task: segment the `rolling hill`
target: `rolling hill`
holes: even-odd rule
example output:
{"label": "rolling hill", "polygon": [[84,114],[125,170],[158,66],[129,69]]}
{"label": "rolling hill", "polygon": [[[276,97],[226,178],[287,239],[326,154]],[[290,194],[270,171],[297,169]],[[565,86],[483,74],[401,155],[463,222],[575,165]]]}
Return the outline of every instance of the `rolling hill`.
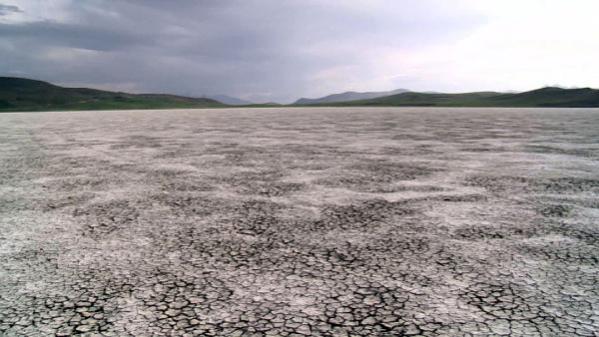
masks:
{"label": "rolling hill", "polygon": [[371,99],[379,97],[388,96],[408,92],[408,90],[404,89],[396,89],[396,90],[380,92],[356,92],[350,91],[342,93],[329,95],[324,97],[311,99],[309,98],[301,98],[292,104],[296,105],[308,105],[313,104],[332,103],[353,101],[360,100]]}
{"label": "rolling hill", "polygon": [[[165,94],[134,94],[83,88],[67,88],[36,80],[11,77],[0,77],[0,112],[19,111],[69,110],[147,109],[186,108],[205,108],[224,107],[245,103],[241,101],[224,104],[212,98],[195,98]],[[453,94],[430,92],[412,92],[400,89],[389,92],[349,92],[331,95],[316,99],[300,99],[290,106],[428,106],[451,107],[599,107],[599,90],[590,88],[566,89],[555,87],[546,87],[540,89],[519,93],[477,92]],[[243,106],[252,107],[269,107],[282,105],[273,104],[248,104]]]}
{"label": "rolling hill", "polygon": [[566,89],[554,87],[546,87],[540,89],[519,93],[476,92],[455,94],[407,92],[378,98],[328,104],[316,104],[319,105],[350,106],[427,106],[460,107],[599,107],[599,90],[589,88],[571,89]]}
{"label": "rolling hill", "polygon": [[194,108],[221,107],[226,106],[216,100],[205,98],[194,98],[164,94],[132,94],[120,92],[114,92],[84,88],[67,88],[54,85],[46,82],[21,78],[7,77],[0,77],[0,111],[31,111],[54,110],[91,110],[114,109],[149,109],[172,108]]}
{"label": "rolling hill", "polygon": [[255,103],[246,100],[235,97],[230,96],[228,95],[220,94],[218,95],[210,95],[206,96],[206,97],[217,101],[227,105],[234,105],[232,106],[241,105],[251,105]]}

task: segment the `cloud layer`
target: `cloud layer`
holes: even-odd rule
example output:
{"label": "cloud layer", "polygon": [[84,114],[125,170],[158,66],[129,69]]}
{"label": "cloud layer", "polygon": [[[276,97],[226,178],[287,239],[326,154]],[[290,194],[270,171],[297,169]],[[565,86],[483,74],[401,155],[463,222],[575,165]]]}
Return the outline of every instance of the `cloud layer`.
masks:
{"label": "cloud layer", "polygon": [[223,93],[257,101],[290,101],[301,96],[318,96],[345,90],[386,90],[402,87],[418,90],[440,90],[447,91],[527,89],[548,84],[599,86],[598,73],[599,40],[594,36],[599,27],[593,16],[599,11],[596,1],[529,0],[523,5],[521,1],[465,0],[445,1],[437,0],[309,1],[246,0],[242,1],[184,0],[175,2],[154,0],[135,1],[67,0],[46,1],[36,0],[6,1],[0,9],[0,74],[38,78],[62,84],[141,92],[165,92],[190,95]]}

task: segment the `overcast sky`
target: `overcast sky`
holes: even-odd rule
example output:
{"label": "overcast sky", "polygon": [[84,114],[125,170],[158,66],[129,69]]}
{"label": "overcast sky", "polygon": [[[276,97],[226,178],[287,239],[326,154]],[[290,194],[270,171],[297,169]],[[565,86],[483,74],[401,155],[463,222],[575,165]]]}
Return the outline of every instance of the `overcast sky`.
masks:
{"label": "overcast sky", "polygon": [[162,92],[188,95],[217,94],[222,93],[256,101],[289,102],[302,96],[315,97],[348,90],[373,91],[401,88],[426,91],[526,90],[548,85],[599,87],[599,1],[595,0],[292,0],[191,0],[169,1],[160,0],[118,1],[84,0],[0,0],[0,75],[36,78],[59,84],[136,92]]}

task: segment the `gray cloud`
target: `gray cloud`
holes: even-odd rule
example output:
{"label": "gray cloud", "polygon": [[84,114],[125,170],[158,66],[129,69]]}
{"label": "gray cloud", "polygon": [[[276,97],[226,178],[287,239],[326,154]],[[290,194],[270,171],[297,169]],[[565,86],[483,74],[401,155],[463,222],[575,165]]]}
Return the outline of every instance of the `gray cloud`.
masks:
{"label": "gray cloud", "polygon": [[148,43],[152,38],[151,36],[145,36],[141,33],[127,32],[120,31],[109,26],[103,27],[92,27],[82,24],[67,24],[48,21],[37,22],[14,24],[0,24],[0,36],[10,37],[14,41],[26,44],[28,42],[32,44],[42,45],[56,47],[69,47],[101,51],[120,50],[140,44]]}
{"label": "gray cloud", "polygon": [[14,13],[21,13],[22,11],[18,6],[12,5],[8,5],[0,4],[0,16],[9,15],[7,14]]}
{"label": "gray cloud", "polygon": [[153,0],[149,1],[67,1],[60,10],[65,15],[0,23],[0,57],[4,60],[0,65],[0,73],[32,77],[70,85],[196,95],[221,93],[263,101],[289,101],[299,97],[327,94],[329,90],[346,90],[349,82],[371,81],[380,69],[380,59],[387,50],[407,50],[449,41],[463,35],[481,23],[481,19],[467,11],[448,11],[440,1],[428,0],[426,5],[409,1],[338,2],[318,1],[181,1],[175,2]]}

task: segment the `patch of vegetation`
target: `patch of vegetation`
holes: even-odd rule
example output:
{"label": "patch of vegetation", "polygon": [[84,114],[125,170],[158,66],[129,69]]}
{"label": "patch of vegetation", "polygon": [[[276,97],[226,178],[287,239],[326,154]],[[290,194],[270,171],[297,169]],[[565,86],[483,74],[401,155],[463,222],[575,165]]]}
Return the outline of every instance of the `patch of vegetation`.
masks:
{"label": "patch of vegetation", "polygon": [[599,107],[599,90],[587,88],[575,89],[565,89],[553,87],[548,87],[526,92],[518,93],[478,92],[454,94],[440,93],[427,93],[409,92],[371,99],[345,102],[332,102],[313,105],[344,106],[424,106],[455,107]]}
{"label": "patch of vegetation", "polygon": [[60,110],[101,110],[126,109],[200,108],[225,107],[225,105],[215,100],[204,98],[193,98],[173,95],[159,94],[133,94],[107,91],[84,88],[66,88],[39,81],[20,78],[0,77],[0,111],[37,111]]}

